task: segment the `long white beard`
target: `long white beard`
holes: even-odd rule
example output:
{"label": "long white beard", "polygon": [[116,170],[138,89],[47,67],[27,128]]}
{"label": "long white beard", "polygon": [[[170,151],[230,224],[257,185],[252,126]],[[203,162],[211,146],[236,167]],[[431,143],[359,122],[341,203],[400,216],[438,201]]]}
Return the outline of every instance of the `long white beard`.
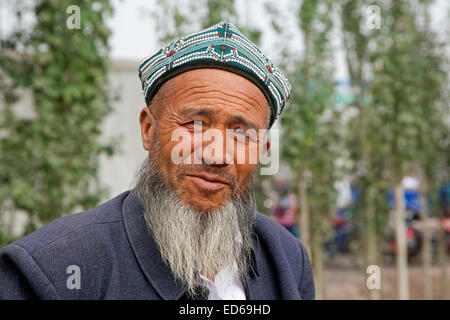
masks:
{"label": "long white beard", "polygon": [[217,210],[213,212],[200,212],[187,207],[176,193],[168,188],[164,182],[154,161],[150,158],[145,160],[137,174],[134,192],[144,208],[144,213],[148,228],[159,248],[163,259],[170,268],[175,278],[181,281],[186,287],[190,294],[194,294],[198,288],[196,284],[199,269],[206,276],[214,276],[221,270],[236,262],[240,277],[247,269],[251,253],[251,240],[252,226],[255,216],[254,212],[255,206],[251,184],[240,197],[230,200]]}

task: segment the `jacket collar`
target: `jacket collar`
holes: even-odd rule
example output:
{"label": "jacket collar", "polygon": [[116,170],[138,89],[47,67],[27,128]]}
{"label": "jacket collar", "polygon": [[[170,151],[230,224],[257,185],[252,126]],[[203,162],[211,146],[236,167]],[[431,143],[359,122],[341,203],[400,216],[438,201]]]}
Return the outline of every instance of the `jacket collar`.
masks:
{"label": "jacket collar", "polygon": [[[143,207],[133,193],[129,192],[128,196],[124,200],[122,210],[124,224],[126,232],[135,255],[140,266],[145,276],[150,283],[161,297],[166,300],[176,300],[181,298],[186,290],[181,283],[174,278],[170,269],[163,260],[161,254],[157,245],[147,228],[143,212]],[[248,282],[247,279],[259,276],[257,265],[261,261],[260,250],[257,249],[259,245],[257,240],[253,235],[252,240],[252,260],[250,264],[250,269],[247,273],[245,281],[248,285],[248,295],[252,297],[252,281]]]}

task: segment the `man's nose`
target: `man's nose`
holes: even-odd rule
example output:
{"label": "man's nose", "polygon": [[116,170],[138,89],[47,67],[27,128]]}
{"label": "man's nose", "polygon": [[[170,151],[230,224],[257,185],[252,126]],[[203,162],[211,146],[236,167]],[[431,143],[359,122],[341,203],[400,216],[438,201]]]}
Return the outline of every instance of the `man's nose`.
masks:
{"label": "man's nose", "polygon": [[196,148],[195,156],[197,160],[201,159],[201,163],[213,166],[221,167],[225,167],[233,163],[233,159],[231,151],[226,142],[226,135],[224,131],[216,129],[208,129],[214,131],[205,131],[201,142],[202,148]]}

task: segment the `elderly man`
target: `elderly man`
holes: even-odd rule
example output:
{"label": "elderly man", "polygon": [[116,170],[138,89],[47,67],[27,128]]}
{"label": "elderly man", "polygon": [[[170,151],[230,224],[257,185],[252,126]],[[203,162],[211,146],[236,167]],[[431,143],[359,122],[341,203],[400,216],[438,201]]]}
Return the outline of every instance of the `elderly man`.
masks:
{"label": "elderly man", "polygon": [[[249,161],[252,146],[260,145],[265,152],[271,143],[259,133],[270,128],[283,109],[290,94],[290,85],[281,73],[259,49],[227,20],[197,33],[173,42],[142,62],[139,71],[147,106],[141,111],[139,119],[143,146],[149,154],[137,174],[134,188],[91,210],[61,218],[0,250],[0,299],[291,299],[314,299],[314,286],[309,259],[304,246],[280,225],[255,211],[252,183],[256,162]],[[203,136],[213,130],[214,138]],[[236,160],[242,154],[246,155],[241,162]],[[257,152],[257,161],[263,152]]]}

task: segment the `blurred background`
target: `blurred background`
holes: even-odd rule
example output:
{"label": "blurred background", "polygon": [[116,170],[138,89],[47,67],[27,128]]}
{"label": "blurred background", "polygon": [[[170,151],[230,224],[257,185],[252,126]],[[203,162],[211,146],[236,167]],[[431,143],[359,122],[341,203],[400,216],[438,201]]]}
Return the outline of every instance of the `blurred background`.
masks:
{"label": "blurred background", "polygon": [[318,299],[450,299],[450,92],[449,87],[450,29],[450,2],[446,0],[372,0],[185,0],[117,1],[0,0],[0,248],[59,217],[91,208],[128,189],[138,167],[146,155],[141,145],[138,116],[144,102],[137,71],[139,61],[172,40],[228,18],[256,43],[288,76],[293,87],[292,99],[275,126],[280,132],[280,168],[276,175],[255,177],[258,210],[270,216],[303,241],[311,257]]}

